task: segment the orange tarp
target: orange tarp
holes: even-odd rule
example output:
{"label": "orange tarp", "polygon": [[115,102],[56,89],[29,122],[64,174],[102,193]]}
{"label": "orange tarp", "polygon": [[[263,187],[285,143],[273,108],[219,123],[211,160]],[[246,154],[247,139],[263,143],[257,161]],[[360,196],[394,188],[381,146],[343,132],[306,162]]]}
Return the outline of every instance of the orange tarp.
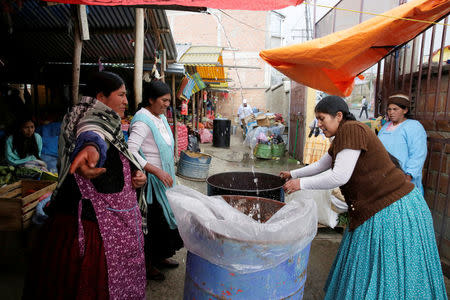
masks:
{"label": "orange tarp", "polygon": [[206,7],[220,9],[258,10],[269,10],[280,9],[289,6],[295,6],[301,4],[304,0],[257,0],[253,1],[231,0],[43,0],[45,1],[72,4],[97,5],[111,6],[126,5],[175,5],[197,7]]}
{"label": "orange tarp", "polygon": [[355,77],[359,74],[379,61],[395,47],[409,41],[429,26],[429,23],[398,19],[403,18],[430,21],[436,21],[450,12],[450,0],[414,0],[393,9],[383,14],[394,18],[379,16],[370,19],[349,29],[340,31],[327,36],[303,43],[285,47],[261,51],[260,56],[273,67],[293,80],[318,90],[324,91],[331,95],[349,96],[353,89]]}

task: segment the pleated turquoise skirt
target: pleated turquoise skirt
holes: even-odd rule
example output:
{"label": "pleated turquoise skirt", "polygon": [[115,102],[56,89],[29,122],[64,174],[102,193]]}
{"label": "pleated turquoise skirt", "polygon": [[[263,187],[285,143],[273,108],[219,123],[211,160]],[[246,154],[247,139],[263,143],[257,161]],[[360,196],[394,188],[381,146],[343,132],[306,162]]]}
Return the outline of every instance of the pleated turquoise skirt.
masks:
{"label": "pleated turquoise skirt", "polygon": [[351,232],[346,230],[336,257],[330,272],[325,289],[326,293],[325,299],[443,299],[447,299],[441,266],[434,233],[432,217],[428,207],[421,193],[415,188],[409,194],[382,210]]}

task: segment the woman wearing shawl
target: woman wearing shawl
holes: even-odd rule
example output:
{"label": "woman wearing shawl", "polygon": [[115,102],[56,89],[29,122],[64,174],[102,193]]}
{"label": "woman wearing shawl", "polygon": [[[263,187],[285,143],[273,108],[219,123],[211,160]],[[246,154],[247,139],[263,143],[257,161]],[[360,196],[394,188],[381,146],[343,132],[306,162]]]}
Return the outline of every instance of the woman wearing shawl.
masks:
{"label": "woman wearing shawl", "polygon": [[64,118],[59,143],[58,167],[60,176],[58,184],[46,213],[50,216],[42,231],[39,248],[35,252],[24,291],[24,299],[145,299],[145,266],[142,229],[141,225],[146,226],[140,212],[146,214],[146,202],[138,196],[135,189],[145,185],[146,177],[128,149],[121,130],[121,121],[127,104],[126,91],[123,80],[115,74],[107,72],[95,73],[89,85],[89,97],[84,97]]}
{"label": "woman wearing shawl", "polygon": [[130,151],[134,154],[140,165],[147,173],[148,180],[146,197],[148,208],[149,233],[145,239],[145,252],[147,268],[147,278],[153,280],[165,280],[164,275],[154,266],[171,268],[177,267],[178,263],[170,258],[176,251],[184,246],[178,231],[176,222],[165,193],[167,188],[172,187],[175,182],[174,159],[174,141],[171,130],[164,115],[171,101],[170,88],[164,83],[160,81],[152,81],[144,90],[142,107],[136,114],[131,122],[128,144]]}

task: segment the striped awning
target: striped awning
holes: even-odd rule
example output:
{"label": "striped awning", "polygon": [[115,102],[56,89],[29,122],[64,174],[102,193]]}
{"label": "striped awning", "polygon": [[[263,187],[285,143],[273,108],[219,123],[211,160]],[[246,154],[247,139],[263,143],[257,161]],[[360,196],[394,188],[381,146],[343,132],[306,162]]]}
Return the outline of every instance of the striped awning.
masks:
{"label": "striped awning", "polygon": [[223,66],[223,59],[222,54],[223,48],[214,46],[191,46],[181,57],[178,62],[178,63],[194,67],[201,77],[203,81],[210,83],[217,82],[226,83],[226,72]]}

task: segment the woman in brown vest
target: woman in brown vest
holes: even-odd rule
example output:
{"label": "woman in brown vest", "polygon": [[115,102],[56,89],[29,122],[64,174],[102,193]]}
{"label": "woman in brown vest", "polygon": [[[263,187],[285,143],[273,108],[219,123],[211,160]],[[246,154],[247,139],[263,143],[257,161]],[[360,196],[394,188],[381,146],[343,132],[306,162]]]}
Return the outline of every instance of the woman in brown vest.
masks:
{"label": "woman in brown vest", "polygon": [[399,299],[417,298],[422,299],[447,299],[440,261],[434,234],[432,216],[422,195],[406,177],[404,173],[394,165],[381,142],[369,127],[355,120],[344,100],[336,96],[327,96],[317,104],[315,111],[319,126],[328,138],[335,137],[329,150],[318,162],[297,170],[280,172],[280,176],[289,180],[283,187],[288,194],[301,189],[329,189],[340,187],[345,197],[349,210],[350,223],[344,234],[340,247],[327,281],[325,299]]}

